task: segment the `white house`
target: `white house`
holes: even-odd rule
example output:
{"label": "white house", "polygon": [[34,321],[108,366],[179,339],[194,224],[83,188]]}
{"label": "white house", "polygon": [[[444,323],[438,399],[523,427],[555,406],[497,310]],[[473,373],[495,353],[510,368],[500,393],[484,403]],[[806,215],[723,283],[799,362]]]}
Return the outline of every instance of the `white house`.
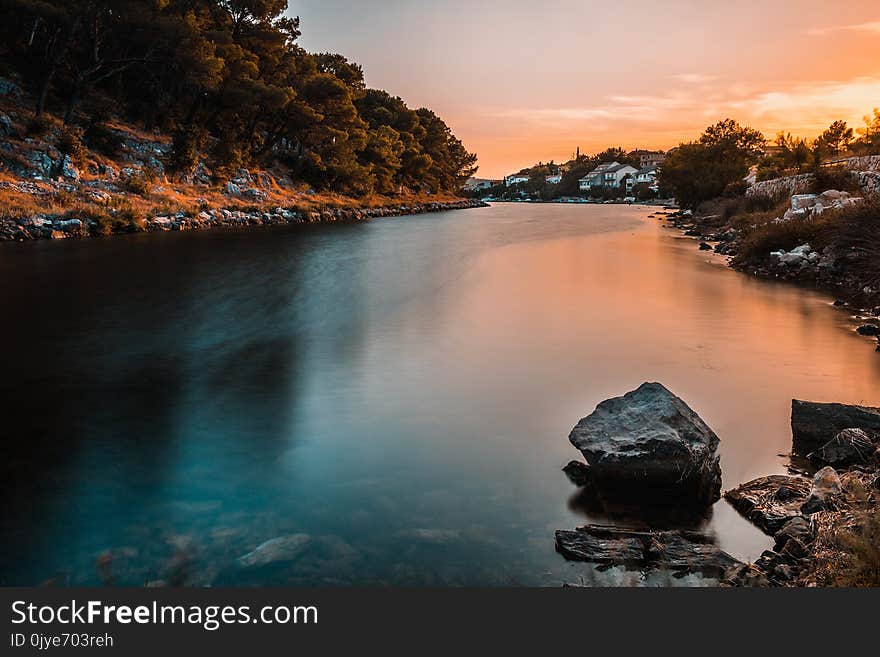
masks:
{"label": "white house", "polygon": [[525,183],[529,182],[530,176],[526,173],[521,172],[516,174],[510,175],[505,177],[505,186],[510,186],[518,184]]}
{"label": "white house", "polygon": [[633,189],[636,185],[647,184],[653,191],[657,191],[657,184],[658,168],[655,164],[650,166],[646,166],[640,169],[634,174],[627,179],[627,191]]}
{"label": "white house", "polygon": [[594,187],[615,189],[620,187],[620,184],[626,177],[636,173],[637,169],[629,165],[625,165],[615,161],[601,164],[595,169],[579,180],[579,189],[582,191],[588,191]]}
{"label": "white house", "polygon": [[553,174],[551,175],[547,175],[545,178],[546,183],[551,184],[559,184],[562,179],[562,174]]}

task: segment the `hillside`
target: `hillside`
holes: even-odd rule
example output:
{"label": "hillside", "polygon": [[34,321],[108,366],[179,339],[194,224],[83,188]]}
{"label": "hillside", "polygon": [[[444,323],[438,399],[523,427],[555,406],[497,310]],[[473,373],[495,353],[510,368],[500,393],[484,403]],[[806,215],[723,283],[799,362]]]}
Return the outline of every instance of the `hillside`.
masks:
{"label": "hillside", "polygon": [[216,223],[255,223],[359,217],[352,211],[369,208],[375,214],[431,209],[457,200],[460,187],[475,171],[476,156],[468,152],[440,117],[427,108],[411,109],[398,97],[366,86],[361,68],[338,54],[310,54],[298,46],[299,20],[285,16],[286,0],[262,2],[127,0],[123,2],[1,0],[5,20],[0,31],[0,237],[8,239],[121,232]]}

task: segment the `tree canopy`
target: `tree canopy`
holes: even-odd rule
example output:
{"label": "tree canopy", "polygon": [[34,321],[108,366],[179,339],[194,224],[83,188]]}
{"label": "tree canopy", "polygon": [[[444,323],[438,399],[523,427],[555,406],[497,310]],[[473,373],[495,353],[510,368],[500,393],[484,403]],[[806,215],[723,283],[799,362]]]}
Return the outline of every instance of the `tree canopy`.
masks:
{"label": "tree canopy", "polygon": [[741,184],[750,167],[760,156],[766,140],[758,130],[740,125],[732,119],[725,119],[707,128],[697,141],[681,145],[669,153],[660,170],[659,184],[664,191],[673,194],[682,206],[694,208],[702,202],[719,196]]}
{"label": "tree canopy", "polygon": [[411,109],[400,99],[380,90],[368,89],[360,66],[335,53],[308,53],[297,44],[300,31],[299,19],[286,16],[287,0],[0,0],[4,20],[1,26],[4,64],[20,73],[36,99],[34,114],[57,110],[67,123],[97,124],[113,115],[174,134],[173,164],[181,175],[189,173],[200,161],[207,161],[219,178],[243,166],[281,166],[314,186],[350,193],[391,193],[404,188],[437,191],[456,191],[476,170],[476,160],[441,118],[427,108]]}

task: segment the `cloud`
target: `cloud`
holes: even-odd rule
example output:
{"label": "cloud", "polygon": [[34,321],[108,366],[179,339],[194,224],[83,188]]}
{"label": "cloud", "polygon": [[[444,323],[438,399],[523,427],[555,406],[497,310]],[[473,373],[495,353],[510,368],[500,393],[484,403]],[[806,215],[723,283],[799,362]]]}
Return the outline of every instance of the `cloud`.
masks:
{"label": "cloud", "polygon": [[681,73],[669,76],[672,79],[688,84],[704,84],[712,82],[716,80],[717,76],[708,75],[697,73]]}
{"label": "cloud", "polygon": [[837,32],[853,31],[860,32],[880,33],[880,21],[875,21],[857,24],[832,26],[821,28],[814,28],[806,31],[807,34],[817,36],[825,36]]}

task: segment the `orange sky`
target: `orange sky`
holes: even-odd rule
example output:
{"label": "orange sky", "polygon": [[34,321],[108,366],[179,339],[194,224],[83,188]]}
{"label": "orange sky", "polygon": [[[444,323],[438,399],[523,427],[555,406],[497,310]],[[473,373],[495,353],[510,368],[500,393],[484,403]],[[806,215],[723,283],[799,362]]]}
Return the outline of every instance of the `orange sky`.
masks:
{"label": "orange sky", "polygon": [[368,84],[401,96],[411,107],[428,106],[438,112],[472,151],[479,153],[480,177],[500,177],[540,160],[566,160],[578,146],[589,153],[608,146],[667,148],[698,135],[705,126],[728,116],[763,130],[769,137],[783,129],[805,136],[814,135],[838,117],[860,126],[862,116],[880,104],[880,2],[860,0],[842,3],[819,0],[750,0],[735,2],[680,0],[616,2],[491,0],[290,0],[290,13],[301,15],[304,46],[311,51],[338,51],[364,66]]}

